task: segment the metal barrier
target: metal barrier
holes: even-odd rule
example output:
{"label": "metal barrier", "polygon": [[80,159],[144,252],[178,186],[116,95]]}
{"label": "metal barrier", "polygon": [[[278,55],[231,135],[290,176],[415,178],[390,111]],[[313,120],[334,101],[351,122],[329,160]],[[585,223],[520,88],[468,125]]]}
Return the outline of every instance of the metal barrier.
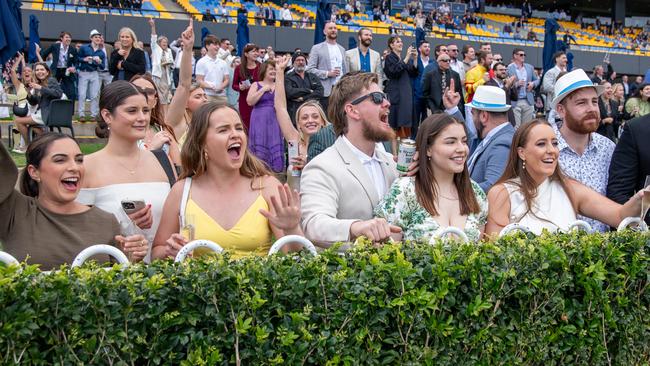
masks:
{"label": "metal barrier", "polygon": [[646,223],[638,217],[628,217],[624,219],[623,219],[617,228],[617,231],[622,231],[629,228],[632,225],[637,225],[637,230],[642,231],[648,231],[648,227]]}
{"label": "metal barrier", "polygon": [[97,244],[89,247],[81,251],[75,258],[71,266],[72,268],[80,266],[89,258],[95,255],[102,254],[106,254],[111,256],[115,258],[119,263],[125,267],[130,264],[128,259],[126,255],[120,250],[116,247],[104,244]]}
{"label": "metal barrier", "polygon": [[206,248],[211,250],[217,253],[223,252],[223,248],[216,243],[209,240],[205,240],[199,239],[200,240],[195,240],[188,243],[178,252],[175,258],[174,262],[183,262],[188,254],[194,250],[198,248]]}
{"label": "metal barrier", "polygon": [[299,235],[288,235],[281,238],[274,243],[270,249],[268,254],[269,256],[275,254],[285,245],[289,243],[299,243],[312,254],[316,256],[318,255],[315,247],[313,243],[304,237]]}
{"label": "metal barrier", "polygon": [[576,220],[568,226],[567,233],[568,231],[577,230],[583,230],[588,233],[593,233],[593,229],[590,224],[585,221],[581,220]]}
{"label": "metal barrier", "polygon": [[448,236],[452,234],[457,236],[461,242],[466,243],[470,240],[469,239],[464,231],[456,227],[450,226],[439,232],[430,239],[429,244],[434,244],[436,241],[436,239],[443,239]]}
{"label": "metal barrier", "polygon": [[511,223],[503,228],[500,232],[499,235],[500,237],[503,236],[507,235],[514,231],[518,231],[522,232],[526,234],[532,233],[529,228],[525,226],[518,223]]}
{"label": "metal barrier", "polygon": [[0,251],[0,262],[4,263],[6,265],[18,265],[20,264],[17,259],[8,253],[4,252],[5,251]]}

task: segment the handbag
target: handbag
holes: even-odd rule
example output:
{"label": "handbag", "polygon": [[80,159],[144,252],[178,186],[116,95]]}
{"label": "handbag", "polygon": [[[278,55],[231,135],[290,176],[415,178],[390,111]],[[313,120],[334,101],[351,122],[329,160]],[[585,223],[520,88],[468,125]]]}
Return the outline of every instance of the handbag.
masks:
{"label": "handbag", "polygon": [[29,111],[26,103],[24,107],[20,107],[17,102],[14,102],[12,108],[12,109],[14,116],[21,117],[26,117]]}

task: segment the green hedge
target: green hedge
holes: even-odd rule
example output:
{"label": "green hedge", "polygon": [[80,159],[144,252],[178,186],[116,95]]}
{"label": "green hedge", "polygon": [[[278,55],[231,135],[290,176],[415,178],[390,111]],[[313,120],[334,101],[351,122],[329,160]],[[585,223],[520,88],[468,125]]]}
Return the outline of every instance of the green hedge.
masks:
{"label": "green hedge", "polygon": [[482,245],[389,245],[379,248],[364,245],[343,257],[329,251],[316,258],[279,256],[229,262],[227,257],[192,261],[178,266],[168,261],[107,272],[91,266],[44,275],[32,266],[20,272],[13,268],[0,268],[0,364],[121,365],[164,364],[199,365],[229,364],[254,365],[280,364],[349,365],[491,365],[495,364],[556,365],[641,365],[650,363],[650,261],[648,235],[629,232],[620,234],[602,235],[566,234],[527,238],[522,234]]}

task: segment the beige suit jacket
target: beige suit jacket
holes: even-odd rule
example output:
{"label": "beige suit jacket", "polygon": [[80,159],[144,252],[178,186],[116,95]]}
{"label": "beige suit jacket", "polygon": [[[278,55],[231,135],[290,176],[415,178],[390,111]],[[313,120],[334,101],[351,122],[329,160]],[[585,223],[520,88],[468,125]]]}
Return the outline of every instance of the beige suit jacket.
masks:
{"label": "beige suit jacket", "polygon": [[[332,146],[324,151],[307,164],[302,173],[301,182],[301,201],[302,227],[306,237],[319,247],[326,248],[337,242],[347,242],[350,238],[350,227],[353,222],[374,218],[373,211],[375,207],[383,197],[379,196],[367,171],[360,161],[349,148],[343,138],[339,137]],[[377,155],[380,160],[387,191],[397,177],[396,166],[391,154],[382,150],[377,150]]]}
{"label": "beige suit jacket", "polygon": [[[370,56],[370,61],[371,71],[378,75],[379,81],[378,85],[383,89],[383,81],[385,77],[383,72],[381,58],[378,52],[377,52],[369,48]],[[345,52],[345,62],[347,66],[347,70],[350,72],[356,71],[360,71],[360,56],[359,47],[351,49]]]}

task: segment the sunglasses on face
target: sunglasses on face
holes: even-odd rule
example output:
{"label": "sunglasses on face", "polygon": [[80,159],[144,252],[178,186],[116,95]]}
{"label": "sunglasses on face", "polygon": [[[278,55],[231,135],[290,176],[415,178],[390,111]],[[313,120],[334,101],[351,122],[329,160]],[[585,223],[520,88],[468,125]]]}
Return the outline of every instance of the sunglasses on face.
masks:
{"label": "sunglasses on face", "polygon": [[518,56],[524,57],[527,55],[524,53],[519,53]]}
{"label": "sunglasses on face", "polygon": [[447,63],[450,62],[450,59],[442,59],[440,60],[439,61],[439,62],[443,62]]}
{"label": "sunglasses on face", "polygon": [[364,101],[365,99],[370,98],[373,103],[377,105],[381,105],[385,99],[386,100],[388,101],[388,96],[385,94],[381,92],[373,92],[366,95],[360,97],[352,101],[350,104],[355,105],[357,105]]}
{"label": "sunglasses on face", "polygon": [[502,60],[501,58],[495,58],[494,61],[499,62],[503,61]]}

